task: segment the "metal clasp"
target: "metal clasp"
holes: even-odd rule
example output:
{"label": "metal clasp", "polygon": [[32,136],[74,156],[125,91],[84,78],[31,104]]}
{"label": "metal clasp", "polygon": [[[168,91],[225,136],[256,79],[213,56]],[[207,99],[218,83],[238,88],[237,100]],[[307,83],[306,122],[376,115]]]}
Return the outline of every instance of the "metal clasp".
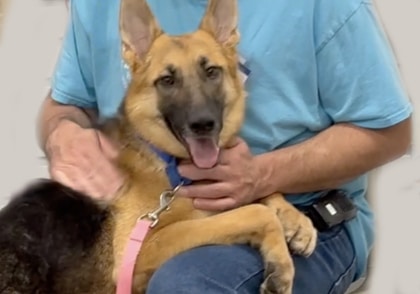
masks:
{"label": "metal clasp", "polygon": [[151,228],[155,227],[158,223],[159,221],[159,217],[161,213],[170,209],[170,204],[174,201],[176,194],[182,186],[183,182],[180,183],[180,184],[173,189],[162,192],[160,196],[160,207],[155,210],[151,212],[145,214],[139,217],[139,220],[147,218],[148,219],[152,222],[150,226],[150,228]]}

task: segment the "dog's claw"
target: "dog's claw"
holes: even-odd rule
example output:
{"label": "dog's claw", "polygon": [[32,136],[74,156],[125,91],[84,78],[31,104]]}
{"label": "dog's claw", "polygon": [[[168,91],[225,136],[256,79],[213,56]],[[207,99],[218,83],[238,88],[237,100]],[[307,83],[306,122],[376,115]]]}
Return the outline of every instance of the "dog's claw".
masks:
{"label": "dog's claw", "polygon": [[281,279],[281,276],[279,275],[279,271],[282,268],[276,268],[274,263],[270,262],[266,264],[265,274],[265,278],[264,282],[260,285],[260,294],[291,294],[291,287],[292,289],[291,282],[293,281],[286,281],[285,279]]}

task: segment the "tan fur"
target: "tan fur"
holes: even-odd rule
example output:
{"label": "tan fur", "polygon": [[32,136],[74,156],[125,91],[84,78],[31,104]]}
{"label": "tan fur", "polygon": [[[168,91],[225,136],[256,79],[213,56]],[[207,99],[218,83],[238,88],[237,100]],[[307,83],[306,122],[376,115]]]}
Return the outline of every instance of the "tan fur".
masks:
{"label": "tan fur", "polygon": [[[210,17],[218,5],[225,5],[236,13],[236,0],[210,0],[210,4],[199,30],[187,35],[171,37],[163,33],[152,16],[144,0],[122,0],[122,17],[123,56],[132,71],[133,78],[124,101],[122,124],[113,133],[113,137],[125,146],[118,160],[118,165],[127,173],[127,183],[111,207],[112,217],[109,229],[112,239],[113,263],[104,265],[102,274],[116,278],[120,267],[123,252],[132,229],[141,215],[152,211],[159,207],[159,195],[170,186],[165,174],[164,165],[143,141],[138,140],[137,135],[150,142],[159,148],[178,157],[187,158],[188,154],[184,147],[167,128],[158,110],[156,92],[153,86],[153,81],[166,70],[165,65],[169,62],[178,66],[186,76],[193,75],[194,63],[198,56],[205,56],[213,63],[223,67],[225,71],[223,86],[227,96],[224,122],[219,144],[224,147],[237,133],[243,120],[245,101],[245,93],[237,72],[237,55],[235,47],[240,38],[236,29],[221,36],[214,33],[214,18]],[[139,256],[134,276],[135,285],[132,293],[144,293],[149,279],[153,272],[167,260],[179,253],[197,246],[208,244],[250,244],[260,250],[267,265],[266,280],[261,287],[261,293],[291,293],[294,269],[288,246],[299,254],[309,255],[315,247],[316,233],[310,221],[292,206],[281,195],[277,194],[264,199],[260,204],[252,204],[218,214],[214,214],[194,209],[191,200],[177,197],[169,210],[163,213],[157,226],[151,230],[145,241]],[[151,37],[149,48],[143,44],[136,44],[135,33]],[[147,27],[142,27],[133,11],[137,5],[142,7],[140,15]],[[102,254],[110,253],[111,249],[106,249],[106,240],[96,248],[103,250]],[[129,25],[139,25],[135,29],[126,31]],[[236,22],[237,14],[233,14],[232,21]],[[107,288],[102,288],[105,294]]]}
{"label": "tan fur", "polygon": [[[208,56],[212,62],[224,67],[230,73],[225,78],[225,88],[228,93],[228,107],[224,121],[225,127],[220,136],[220,145],[225,145],[239,128],[242,122],[245,103],[245,92],[242,87],[237,71],[237,56],[235,51],[227,50],[220,45],[206,31],[198,31],[188,35],[172,38],[166,35],[159,36],[154,42],[143,66],[132,52],[126,52],[125,57],[128,63],[134,68],[133,73],[138,78],[133,80],[128,90],[125,105],[125,109],[128,120],[135,122],[136,131],[149,141],[154,143],[157,147],[178,157],[185,158],[189,157],[185,149],[172,134],[163,121],[159,119],[160,114],[157,108],[157,102],[155,91],[152,87],[153,80],[166,71],[164,68],[168,61],[180,67],[187,76],[194,70],[191,60],[196,60],[198,56]],[[174,42],[182,43],[182,48],[174,44]]]}

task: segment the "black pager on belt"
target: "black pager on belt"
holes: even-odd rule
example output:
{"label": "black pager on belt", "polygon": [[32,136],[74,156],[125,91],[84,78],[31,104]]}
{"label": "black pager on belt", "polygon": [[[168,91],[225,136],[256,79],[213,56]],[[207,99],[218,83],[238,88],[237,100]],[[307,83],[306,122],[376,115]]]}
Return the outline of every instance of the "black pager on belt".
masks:
{"label": "black pager on belt", "polygon": [[322,196],[305,211],[305,213],[312,221],[314,225],[319,231],[323,231],[327,230],[336,225],[340,224],[344,222],[352,219],[356,216],[357,212],[357,208],[354,204],[352,200],[348,197],[344,191],[338,190],[329,190],[326,194]]}

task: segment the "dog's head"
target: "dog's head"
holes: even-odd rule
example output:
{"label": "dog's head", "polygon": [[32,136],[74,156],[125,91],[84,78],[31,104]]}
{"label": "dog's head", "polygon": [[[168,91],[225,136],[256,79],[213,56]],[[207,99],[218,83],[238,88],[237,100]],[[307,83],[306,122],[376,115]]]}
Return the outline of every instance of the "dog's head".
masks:
{"label": "dog's head", "polygon": [[226,144],[239,130],[244,116],[245,94],[238,72],[236,46],[239,40],[239,34],[237,30],[237,0],[210,0],[207,9],[198,29],[192,33],[170,37],[162,31],[147,4],[145,0],[122,0],[120,16],[120,29],[123,46],[123,57],[132,70],[132,81],[123,105],[123,113],[136,132],[145,140],[167,152],[178,157],[186,158],[190,157],[197,166],[205,168],[211,167],[217,163],[219,149]]}

